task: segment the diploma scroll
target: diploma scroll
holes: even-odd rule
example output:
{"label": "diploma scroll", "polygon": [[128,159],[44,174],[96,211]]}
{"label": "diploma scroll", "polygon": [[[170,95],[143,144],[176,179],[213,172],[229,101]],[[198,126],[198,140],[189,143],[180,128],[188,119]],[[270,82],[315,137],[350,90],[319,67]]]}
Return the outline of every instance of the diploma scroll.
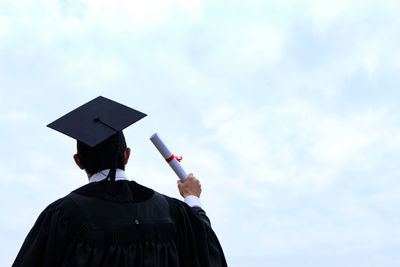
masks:
{"label": "diploma scroll", "polygon": [[187,176],[186,172],[185,172],[178,161],[177,157],[174,156],[166,146],[160,138],[157,133],[154,133],[150,138],[151,141],[171,167],[183,183],[186,180]]}

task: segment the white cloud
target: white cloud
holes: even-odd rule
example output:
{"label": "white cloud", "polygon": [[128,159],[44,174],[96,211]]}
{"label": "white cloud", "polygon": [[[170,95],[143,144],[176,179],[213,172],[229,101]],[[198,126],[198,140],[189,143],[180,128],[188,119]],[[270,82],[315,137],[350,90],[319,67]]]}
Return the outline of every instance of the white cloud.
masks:
{"label": "white cloud", "polygon": [[36,169],[43,169],[50,168],[54,165],[51,159],[48,155],[43,153],[39,151],[32,151],[34,152],[30,152],[29,159],[29,164],[31,168]]}
{"label": "white cloud", "polygon": [[316,27],[323,31],[324,30],[329,27],[334,23],[341,19],[347,11],[351,8],[354,1],[350,0],[341,0],[333,2],[328,0],[315,0],[311,8],[311,12],[314,17],[314,23]]}
{"label": "white cloud", "polygon": [[[247,28],[242,28],[243,32],[239,33],[240,37],[236,40],[232,40],[232,43],[239,48],[238,53],[241,57],[242,64],[251,64],[255,68],[266,65],[272,66],[278,62],[281,58],[284,40],[282,39],[284,38],[281,29],[274,27],[272,27],[265,25],[263,27],[262,26]],[[227,53],[232,52],[228,50]]]}
{"label": "white cloud", "polygon": [[[327,190],[340,172],[348,168],[367,168],[378,165],[380,161],[371,151],[388,151],[398,144],[399,127],[392,128],[392,121],[396,120],[387,109],[369,109],[364,111],[345,114],[324,112],[309,103],[301,101],[291,101],[276,106],[268,107],[248,107],[233,104],[231,108],[223,106],[208,110],[204,116],[205,124],[216,132],[211,141],[221,146],[232,155],[231,162],[241,162],[235,167],[243,176],[252,177],[252,181],[256,181],[283,184],[291,181],[292,185],[315,193]],[[250,185],[243,184],[240,179],[238,188],[245,188]],[[253,188],[248,190],[249,195],[254,195]]]}
{"label": "white cloud", "polygon": [[76,87],[82,87],[88,89],[98,88],[105,84],[117,81],[123,77],[127,70],[125,63],[118,58],[113,58],[106,55],[98,55],[88,52],[83,55],[79,55],[74,57],[65,59],[63,72],[71,78]]}
{"label": "white cloud", "polygon": [[16,110],[12,110],[14,111],[8,111],[8,112],[1,115],[1,118],[4,120],[16,122],[23,122],[29,119],[30,116],[29,115],[27,112]]}
{"label": "white cloud", "polygon": [[179,0],[175,1],[158,0],[144,1],[129,1],[125,0],[119,1],[115,1],[111,6],[109,1],[93,1],[91,0],[87,2],[89,12],[86,13],[90,22],[94,25],[99,23],[107,29],[115,28],[119,30],[135,28],[151,28],[160,26],[168,20],[174,17],[176,13],[190,17],[195,17],[199,14],[197,9],[201,8],[201,1],[183,1]]}
{"label": "white cloud", "polygon": [[10,33],[11,31],[11,27],[12,23],[10,18],[6,16],[2,15],[0,15],[0,26],[1,24],[0,31],[0,40]]}

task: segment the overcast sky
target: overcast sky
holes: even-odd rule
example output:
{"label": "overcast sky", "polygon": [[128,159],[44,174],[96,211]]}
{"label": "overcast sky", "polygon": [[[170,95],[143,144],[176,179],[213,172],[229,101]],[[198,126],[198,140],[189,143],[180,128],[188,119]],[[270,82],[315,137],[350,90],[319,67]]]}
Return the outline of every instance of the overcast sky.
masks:
{"label": "overcast sky", "polygon": [[1,241],[0,266],[11,265],[23,241],[39,214],[47,205],[87,182],[85,174],[74,165],[75,142],[70,138],[47,128],[47,124],[75,108],[101,95],[147,113],[147,117],[124,131],[133,154],[126,171],[129,177],[162,193],[179,198],[176,186],[177,178],[147,138],[157,131],[174,153],[183,155],[183,167],[201,180],[203,187],[202,202],[224,249],[229,266],[400,266],[400,169],[398,165],[400,154],[400,5],[398,1],[346,0],[285,1],[251,0],[242,1],[162,0],[137,1],[73,0],[0,0],[0,164],[0,235]]}

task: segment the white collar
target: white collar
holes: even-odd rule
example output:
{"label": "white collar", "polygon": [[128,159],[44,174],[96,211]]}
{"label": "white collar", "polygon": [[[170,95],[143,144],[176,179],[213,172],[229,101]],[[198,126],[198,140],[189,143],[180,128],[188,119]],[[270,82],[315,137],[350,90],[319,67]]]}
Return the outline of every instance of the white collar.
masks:
{"label": "white collar", "polygon": [[[92,175],[89,179],[89,183],[102,181],[103,180],[106,178],[110,170],[111,169],[106,169]],[[125,170],[117,169],[116,170],[115,180],[128,180],[128,179],[124,171]]]}

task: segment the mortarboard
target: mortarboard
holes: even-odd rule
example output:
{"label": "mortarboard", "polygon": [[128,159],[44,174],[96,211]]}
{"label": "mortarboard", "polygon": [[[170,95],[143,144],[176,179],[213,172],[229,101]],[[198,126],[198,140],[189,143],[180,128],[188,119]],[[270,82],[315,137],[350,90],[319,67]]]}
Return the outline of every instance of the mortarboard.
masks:
{"label": "mortarboard", "polygon": [[101,96],[100,96],[68,113],[60,118],[49,124],[46,126],[67,135],[91,147],[93,147],[120,131],[148,115],[141,112],[111,100]]}

